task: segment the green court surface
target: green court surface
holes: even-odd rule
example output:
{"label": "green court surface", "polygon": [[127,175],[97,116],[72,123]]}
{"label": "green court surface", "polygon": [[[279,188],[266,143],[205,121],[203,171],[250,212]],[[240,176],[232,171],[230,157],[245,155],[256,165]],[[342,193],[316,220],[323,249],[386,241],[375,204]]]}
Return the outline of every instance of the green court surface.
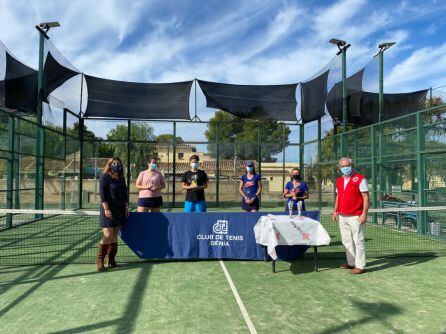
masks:
{"label": "green court surface", "polygon": [[[81,264],[42,266],[0,266],[0,333],[250,333],[218,260],[192,262],[130,263],[104,273],[97,273],[94,265]],[[230,275],[257,333],[444,333],[446,329],[446,283],[444,279],[445,257],[413,257],[409,258],[382,258],[368,259],[369,273],[354,276],[345,270],[337,269],[340,260],[323,259],[319,273],[312,271],[313,263],[309,260],[277,263],[277,273],[272,273],[270,263],[247,261],[223,261]]]}

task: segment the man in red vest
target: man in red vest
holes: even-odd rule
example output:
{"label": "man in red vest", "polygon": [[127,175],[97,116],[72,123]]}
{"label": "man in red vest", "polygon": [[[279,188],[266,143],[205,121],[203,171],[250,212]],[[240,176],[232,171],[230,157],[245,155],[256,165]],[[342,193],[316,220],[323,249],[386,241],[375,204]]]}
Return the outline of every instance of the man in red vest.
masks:
{"label": "man in red vest", "polygon": [[365,272],[365,266],[366,262],[365,255],[365,250],[364,227],[366,222],[369,205],[369,200],[368,185],[365,176],[356,172],[352,167],[353,163],[350,158],[345,157],[340,159],[339,164],[340,171],[343,175],[336,180],[336,190],[337,194],[333,214],[333,219],[339,222],[342,242],[346,250],[347,263],[342,264],[339,268],[346,269],[350,269],[351,274],[361,274]]}

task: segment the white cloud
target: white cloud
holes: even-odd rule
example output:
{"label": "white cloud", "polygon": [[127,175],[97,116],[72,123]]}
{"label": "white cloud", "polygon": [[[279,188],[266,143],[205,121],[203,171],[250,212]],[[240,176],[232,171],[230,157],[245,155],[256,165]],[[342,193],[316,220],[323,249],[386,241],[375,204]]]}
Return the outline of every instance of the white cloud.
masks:
{"label": "white cloud", "polygon": [[393,90],[399,91],[419,89],[442,84],[446,73],[446,43],[437,47],[431,46],[422,48],[413,52],[410,56],[395,66],[385,78],[386,87]]}

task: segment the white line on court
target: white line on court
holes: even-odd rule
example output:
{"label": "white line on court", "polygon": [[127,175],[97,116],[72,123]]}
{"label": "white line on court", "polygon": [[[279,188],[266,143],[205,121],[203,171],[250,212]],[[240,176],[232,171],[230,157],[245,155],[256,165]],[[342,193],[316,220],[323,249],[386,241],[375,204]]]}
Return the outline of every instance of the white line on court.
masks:
{"label": "white line on court", "polygon": [[233,293],[239,307],[246,323],[251,334],[257,334],[257,332],[241,299],[236,288],[228,271],[223,261],[221,260],[219,261],[224,273]]}

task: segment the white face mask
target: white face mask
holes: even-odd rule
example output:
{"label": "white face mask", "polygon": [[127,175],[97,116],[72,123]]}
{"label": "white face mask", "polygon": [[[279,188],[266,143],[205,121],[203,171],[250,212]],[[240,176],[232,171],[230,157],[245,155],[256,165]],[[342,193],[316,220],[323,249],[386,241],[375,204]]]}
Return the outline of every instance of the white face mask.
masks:
{"label": "white face mask", "polygon": [[190,163],[191,168],[194,169],[198,169],[198,162],[194,162]]}

